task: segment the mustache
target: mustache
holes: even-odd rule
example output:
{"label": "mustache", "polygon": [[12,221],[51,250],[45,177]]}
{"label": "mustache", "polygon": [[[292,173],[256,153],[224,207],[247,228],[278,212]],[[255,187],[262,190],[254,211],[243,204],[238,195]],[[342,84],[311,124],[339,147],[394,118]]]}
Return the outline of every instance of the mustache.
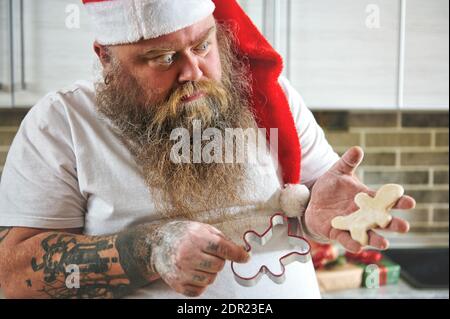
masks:
{"label": "mustache", "polygon": [[[219,82],[202,80],[197,82],[188,82],[170,91],[167,98],[162,102],[152,106],[146,107],[155,111],[152,115],[151,127],[157,131],[171,123],[178,122],[181,118],[189,122],[196,118],[200,117],[205,123],[210,122],[213,116],[225,112],[229,109],[231,101],[226,88]],[[187,98],[196,95],[200,95],[193,101],[187,101]]]}

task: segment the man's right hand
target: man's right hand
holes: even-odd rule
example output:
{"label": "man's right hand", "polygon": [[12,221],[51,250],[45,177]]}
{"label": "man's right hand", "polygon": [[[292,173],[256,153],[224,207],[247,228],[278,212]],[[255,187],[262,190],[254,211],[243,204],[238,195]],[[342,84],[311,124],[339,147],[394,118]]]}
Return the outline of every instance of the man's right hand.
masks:
{"label": "man's right hand", "polygon": [[155,269],[166,283],[177,292],[190,297],[195,297],[200,295],[205,291],[207,287],[213,283],[218,273],[223,269],[226,260],[242,263],[248,261],[249,255],[243,247],[237,245],[227,238],[218,230],[210,225],[196,222],[184,221],[174,221],[160,227],[157,233],[157,240],[153,243],[152,264]]}

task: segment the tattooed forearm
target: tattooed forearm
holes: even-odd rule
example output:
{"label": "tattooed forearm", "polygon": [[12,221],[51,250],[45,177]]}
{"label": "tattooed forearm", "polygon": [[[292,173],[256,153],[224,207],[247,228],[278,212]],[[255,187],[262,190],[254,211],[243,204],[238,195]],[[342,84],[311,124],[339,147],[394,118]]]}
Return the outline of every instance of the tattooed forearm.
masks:
{"label": "tattooed forearm", "polygon": [[4,240],[9,233],[12,228],[13,227],[0,227],[0,243]]}
{"label": "tattooed forearm", "polygon": [[[38,272],[43,275],[44,286],[40,291],[52,298],[112,298],[122,296],[128,292],[129,281],[125,274],[115,273],[112,270],[118,262],[114,247],[115,236],[108,237],[88,238],[84,240],[79,236],[67,234],[54,233],[41,240],[41,246],[44,252],[40,261],[35,256],[31,260],[31,267],[34,272]],[[70,275],[78,282],[72,287],[68,287],[67,282]],[[68,269],[76,269],[75,273]]]}
{"label": "tattooed forearm", "polygon": [[40,292],[48,297],[55,298],[119,298],[125,296],[159,278],[158,274],[153,270],[150,262],[152,251],[152,233],[157,225],[142,225],[112,236],[90,237],[59,233],[52,233],[43,238],[40,243],[43,253],[40,258],[34,256],[31,260],[31,267],[34,272],[42,276],[41,280],[44,284]]}
{"label": "tattooed forearm", "polygon": [[154,224],[145,224],[119,234],[116,240],[116,247],[119,254],[121,266],[128,277],[132,286],[139,286],[148,280],[152,281],[159,278],[158,274],[151,263],[151,258],[153,251],[152,246],[157,239],[155,238],[158,225]]}

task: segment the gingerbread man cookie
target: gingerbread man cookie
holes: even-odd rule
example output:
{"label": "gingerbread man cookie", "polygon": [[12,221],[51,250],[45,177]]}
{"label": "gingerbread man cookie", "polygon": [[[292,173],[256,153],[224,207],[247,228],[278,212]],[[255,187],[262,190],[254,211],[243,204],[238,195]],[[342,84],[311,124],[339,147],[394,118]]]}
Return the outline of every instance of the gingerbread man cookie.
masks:
{"label": "gingerbread man cookie", "polygon": [[365,193],[360,193],[355,196],[355,202],[360,209],[355,212],[346,216],[341,216],[335,217],[332,221],[332,227],[337,229],[350,231],[351,237],[362,245],[364,246],[368,244],[368,231],[377,227],[386,228],[391,221],[392,217],[389,212],[390,210],[395,204],[404,194],[404,190],[402,186],[394,184],[388,184],[381,187],[377,192],[374,198]]}

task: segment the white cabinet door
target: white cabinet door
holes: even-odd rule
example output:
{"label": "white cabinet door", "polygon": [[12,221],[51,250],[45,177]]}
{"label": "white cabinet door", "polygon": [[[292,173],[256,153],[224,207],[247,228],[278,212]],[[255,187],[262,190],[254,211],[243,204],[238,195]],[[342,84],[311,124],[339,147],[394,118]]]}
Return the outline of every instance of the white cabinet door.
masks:
{"label": "white cabinet door", "polygon": [[[397,79],[399,20],[400,5],[398,0],[292,0],[292,21],[290,63],[290,73],[293,84],[303,96],[311,108],[395,108],[397,97]],[[376,23],[379,16],[379,29]]]}
{"label": "white cabinet door", "polygon": [[406,108],[419,108],[423,109],[430,108],[448,107],[449,103],[449,0],[407,0],[406,13],[405,68],[405,75],[404,104]]}
{"label": "white cabinet door", "polygon": [[[93,66],[95,58],[92,46],[94,37],[90,30],[90,21],[80,1],[66,0],[24,0],[24,28],[25,76],[26,90],[21,90],[20,82],[16,84],[19,90],[16,95],[16,106],[32,106],[36,101],[47,93],[67,86],[80,79],[91,79],[93,74]],[[73,22],[77,20],[76,16],[79,12],[79,29]],[[20,52],[20,48],[17,44],[15,50],[16,55]],[[20,66],[16,66],[17,75],[20,71]],[[70,19],[74,16],[75,20]],[[15,77],[19,79],[20,75]]]}
{"label": "white cabinet door", "polygon": [[0,107],[11,107],[11,97],[10,90],[11,86],[10,57],[10,29],[9,8],[10,0],[0,0]]}
{"label": "white cabinet door", "polygon": [[244,10],[261,32],[263,31],[264,13],[264,1],[266,0],[239,0],[238,2]]}
{"label": "white cabinet door", "polygon": [[[288,15],[290,11],[292,0],[240,0],[239,3],[259,30],[283,58],[285,62],[288,60],[290,43],[287,35],[288,33],[288,26],[289,22]],[[289,75],[288,68],[284,68],[283,73],[286,77]]]}

